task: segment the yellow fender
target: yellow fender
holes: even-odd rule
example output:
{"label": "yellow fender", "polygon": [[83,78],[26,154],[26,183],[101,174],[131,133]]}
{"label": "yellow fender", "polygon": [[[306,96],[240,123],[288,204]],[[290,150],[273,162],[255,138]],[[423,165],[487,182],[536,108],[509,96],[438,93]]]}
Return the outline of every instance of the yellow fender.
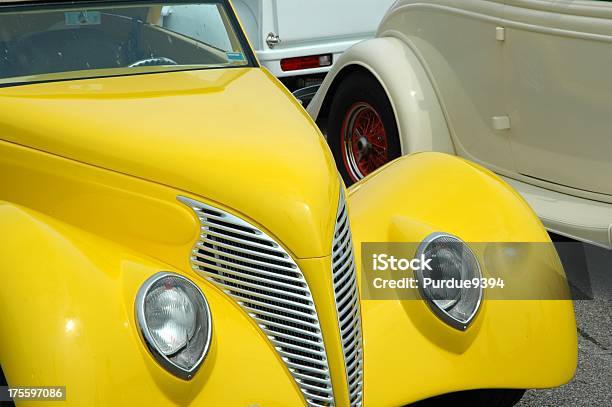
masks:
{"label": "yellow fender", "polygon": [[[3,288],[0,292],[0,360],[8,382],[11,386],[66,386],[66,404],[75,406],[166,405],[262,405],[271,406],[302,405],[302,395],[267,340],[235,303],[202,279],[150,258],[144,257],[122,246],[36,212],[5,202],[0,202],[0,230],[10,232],[0,234],[0,268],[3,272]],[[160,271],[169,271],[186,276],[201,288],[208,300],[214,320],[212,345],[206,360],[198,374],[189,382],[178,379],[162,368],[148,353],[136,327],[134,304],[137,291],[146,279]],[[235,383],[240,383],[240,391],[231,391]],[[36,406],[39,402],[23,402],[18,404]]]}
{"label": "yellow fender", "polygon": [[[573,377],[577,362],[577,336],[572,302],[568,300],[485,300],[475,322],[464,332],[451,328],[435,316],[424,301],[362,300],[364,341],[365,406],[402,405],[441,394],[468,389],[511,388],[519,389],[556,387],[567,382]],[[434,232],[448,232],[468,242],[550,242],[549,237],[535,214],[518,194],[491,172],[462,159],[439,153],[421,153],[398,159],[349,190],[351,218],[360,278],[362,242],[419,242]],[[550,275],[535,262],[525,267],[530,273],[530,284],[557,285],[556,289],[566,293],[565,281],[549,281]],[[503,277],[512,278],[512,269],[496,271]],[[556,272],[564,275],[555,253],[558,266]]]}

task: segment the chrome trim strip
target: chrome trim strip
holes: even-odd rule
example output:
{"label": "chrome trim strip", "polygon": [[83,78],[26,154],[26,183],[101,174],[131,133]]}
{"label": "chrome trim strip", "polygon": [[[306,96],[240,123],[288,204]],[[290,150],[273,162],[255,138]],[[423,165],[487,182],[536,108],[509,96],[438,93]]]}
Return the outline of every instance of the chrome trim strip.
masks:
{"label": "chrome trim strip", "polygon": [[333,406],[335,402],[326,351],[318,316],[309,286],[297,263],[275,240],[253,225],[221,209],[180,196],[178,200],[192,209],[201,222],[201,235],[193,249],[190,262],[194,270],[229,296],[247,313],[266,335],[291,374],[309,406]]}
{"label": "chrome trim strip", "polygon": [[334,296],[343,352],[350,405],[352,407],[360,407],[363,402],[363,352],[361,326],[360,305],[353,244],[347,207],[343,191],[339,201],[332,251],[332,274],[334,287]]}

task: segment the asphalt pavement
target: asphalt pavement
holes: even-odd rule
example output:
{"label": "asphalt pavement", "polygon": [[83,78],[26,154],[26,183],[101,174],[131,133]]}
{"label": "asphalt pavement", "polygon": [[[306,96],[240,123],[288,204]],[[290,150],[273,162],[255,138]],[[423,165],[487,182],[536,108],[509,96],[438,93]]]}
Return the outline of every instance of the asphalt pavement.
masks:
{"label": "asphalt pavement", "polygon": [[565,386],[556,389],[546,390],[529,390],[517,406],[524,407],[564,406],[579,407],[585,406],[592,407],[612,407],[612,251],[588,245],[584,245],[585,262],[584,267],[578,267],[578,271],[583,273],[574,286],[579,293],[576,297],[585,298],[574,301],[578,331],[579,357],[577,372],[573,380]]}

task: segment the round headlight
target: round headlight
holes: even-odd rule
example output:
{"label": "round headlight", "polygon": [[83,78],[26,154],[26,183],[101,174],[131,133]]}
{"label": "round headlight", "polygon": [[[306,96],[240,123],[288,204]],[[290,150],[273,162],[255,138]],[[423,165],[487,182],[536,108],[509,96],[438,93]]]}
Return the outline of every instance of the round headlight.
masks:
{"label": "round headlight", "polygon": [[168,273],[158,273],[146,281],[138,292],[136,303],[136,309],[137,321],[144,340],[151,353],[162,366],[175,375],[186,380],[191,379],[200,366],[205,357],[211,342],[212,333],[211,316],[208,304],[202,292],[194,283],[179,275]]}
{"label": "round headlight", "polygon": [[[433,311],[443,320],[450,325],[461,330],[465,330],[473,320],[480,306],[482,295],[480,280],[482,276],[478,260],[466,243],[456,237],[446,234],[437,233],[428,237],[420,246],[416,258],[422,257],[430,261],[428,266],[417,271],[417,276],[422,295],[427,301]],[[478,284],[473,283],[478,279]]]}

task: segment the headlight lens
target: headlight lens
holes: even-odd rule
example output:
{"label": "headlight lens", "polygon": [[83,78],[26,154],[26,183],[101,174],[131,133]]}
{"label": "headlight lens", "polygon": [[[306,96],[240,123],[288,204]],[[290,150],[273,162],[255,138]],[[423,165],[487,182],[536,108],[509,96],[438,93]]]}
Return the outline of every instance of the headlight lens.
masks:
{"label": "headlight lens", "polygon": [[145,282],[139,291],[136,302],[136,310],[138,325],[147,346],[159,363],[170,372],[183,379],[191,379],[201,364],[205,357],[209,347],[212,335],[211,315],[208,304],[202,292],[194,283],[179,275],[168,273],[159,273]]}
{"label": "headlight lens", "polygon": [[[478,260],[466,243],[454,236],[439,233],[430,236],[422,243],[418,250],[417,257],[424,256],[425,259],[431,259],[430,269],[416,271],[422,293],[432,309],[439,317],[450,325],[461,330],[465,330],[473,320],[480,306],[482,295],[480,280],[482,276]],[[477,279],[479,284],[472,284]],[[426,279],[430,283],[425,285]]]}

